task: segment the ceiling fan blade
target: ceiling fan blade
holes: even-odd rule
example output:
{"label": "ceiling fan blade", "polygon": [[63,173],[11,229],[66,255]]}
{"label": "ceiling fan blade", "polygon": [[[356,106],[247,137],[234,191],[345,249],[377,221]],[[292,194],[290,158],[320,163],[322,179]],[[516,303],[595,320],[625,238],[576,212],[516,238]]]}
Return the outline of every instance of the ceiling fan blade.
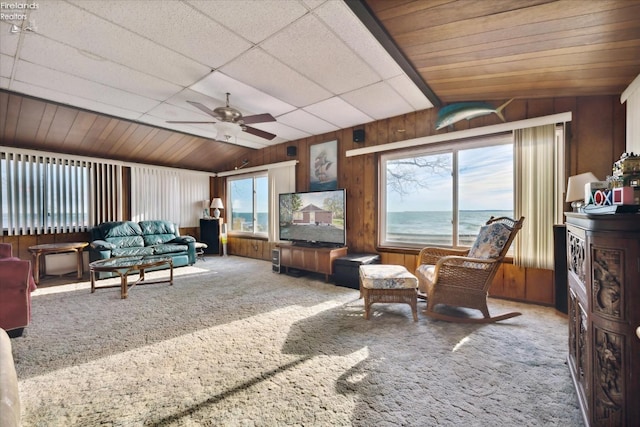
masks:
{"label": "ceiling fan blade", "polygon": [[244,116],[242,119],[245,124],[249,124],[267,122],[272,122],[277,120],[269,113],[263,113],[265,114],[260,114],[248,116]]}
{"label": "ceiling fan blade", "polygon": [[270,140],[275,139],[276,135],[265,131],[247,126],[245,126],[243,130],[246,132],[259,137]]}
{"label": "ceiling fan blade", "polygon": [[213,117],[218,118],[217,114],[212,110],[211,110],[202,104],[198,102],[190,101],[186,101],[190,104],[194,106],[204,112]]}
{"label": "ceiling fan blade", "polygon": [[189,124],[213,124],[218,122],[208,121],[166,121],[166,123],[175,123],[180,124],[178,123]]}

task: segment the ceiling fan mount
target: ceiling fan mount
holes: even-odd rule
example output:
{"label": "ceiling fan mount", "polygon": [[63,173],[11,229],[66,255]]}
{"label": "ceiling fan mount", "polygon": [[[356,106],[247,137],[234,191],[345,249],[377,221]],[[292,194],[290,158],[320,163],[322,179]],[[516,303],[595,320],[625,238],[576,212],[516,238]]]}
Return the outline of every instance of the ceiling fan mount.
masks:
{"label": "ceiling fan mount", "polygon": [[218,132],[216,138],[228,142],[241,131],[263,138],[270,140],[274,139],[277,135],[246,125],[250,124],[277,121],[271,114],[266,113],[249,116],[243,116],[240,111],[230,106],[229,101],[230,93],[226,92],[226,107],[218,107],[212,110],[199,102],[187,101],[190,104],[218,120],[217,122],[213,121],[167,121],[167,123],[194,124],[214,124]]}
{"label": "ceiling fan mount", "polygon": [[221,121],[238,123],[239,124],[243,124],[242,116],[241,112],[234,108],[230,107],[229,100],[230,93],[226,92],[226,107],[216,107],[213,111],[216,115]]}

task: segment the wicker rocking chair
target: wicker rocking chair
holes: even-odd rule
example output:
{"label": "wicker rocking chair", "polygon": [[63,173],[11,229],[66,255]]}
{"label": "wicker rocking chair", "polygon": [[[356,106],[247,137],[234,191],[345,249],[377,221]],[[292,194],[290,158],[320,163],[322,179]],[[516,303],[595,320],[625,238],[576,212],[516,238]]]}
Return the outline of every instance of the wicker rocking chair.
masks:
{"label": "wicker rocking chair", "polygon": [[[497,271],[517,233],[522,227],[524,216],[517,220],[504,217],[497,218],[491,217],[481,229],[476,241],[469,250],[459,250],[443,248],[427,247],[421,250],[418,259],[416,272],[419,282],[418,296],[427,299],[427,306],[425,314],[433,318],[455,322],[476,323],[489,323],[521,315],[518,311],[492,317],[489,313],[487,305],[488,290]],[[480,310],[484,318],[474,318],[453,316],[434,311],[435,305],[443,304]]]}

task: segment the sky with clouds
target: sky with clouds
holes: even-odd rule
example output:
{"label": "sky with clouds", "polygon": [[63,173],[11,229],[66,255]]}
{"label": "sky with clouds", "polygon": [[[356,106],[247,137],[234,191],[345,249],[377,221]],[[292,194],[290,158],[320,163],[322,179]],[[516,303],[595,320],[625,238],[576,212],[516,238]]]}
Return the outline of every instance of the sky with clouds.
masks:
{"label": "sky with clouds", "polygon": [[[469,149],[459,151],[458,163],[459,177],[459,210],[513,210],[513,144],[504,144],[495,146]],[[435,173],[426,168],[412,167],[411,171],[420,182],[427,184],[424,188],[413,187],[409,195],[400,195],[395,192],[387,191],[387,210],[391,212],[418,211],[448,211],[452,210],[453,193],[452,188],[453,182],[450,171],[441,170]],[[451,165],[452,153],[443,154]]]}

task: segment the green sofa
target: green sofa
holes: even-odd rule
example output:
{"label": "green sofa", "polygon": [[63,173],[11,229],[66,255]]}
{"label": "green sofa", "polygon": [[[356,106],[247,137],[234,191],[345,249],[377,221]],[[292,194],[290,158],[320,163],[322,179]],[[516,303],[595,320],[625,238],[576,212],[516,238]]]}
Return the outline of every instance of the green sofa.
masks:
{"label": "green sofa", "polygon": [[[91,230],[91,242],[89,248],[90,262],[113,257],[134,256],[160,256],[172,258],[174,267],[192,265],[196,262],[195,238],[191,236],[180,236],[178,227],[172,222],[160,220],[134,222],[130,221],[104,222]],[[116,273],[106,272],[96,272],[96,279],[113,277]],[[162,266],[158,268],[167,268],[167,266]]]}

